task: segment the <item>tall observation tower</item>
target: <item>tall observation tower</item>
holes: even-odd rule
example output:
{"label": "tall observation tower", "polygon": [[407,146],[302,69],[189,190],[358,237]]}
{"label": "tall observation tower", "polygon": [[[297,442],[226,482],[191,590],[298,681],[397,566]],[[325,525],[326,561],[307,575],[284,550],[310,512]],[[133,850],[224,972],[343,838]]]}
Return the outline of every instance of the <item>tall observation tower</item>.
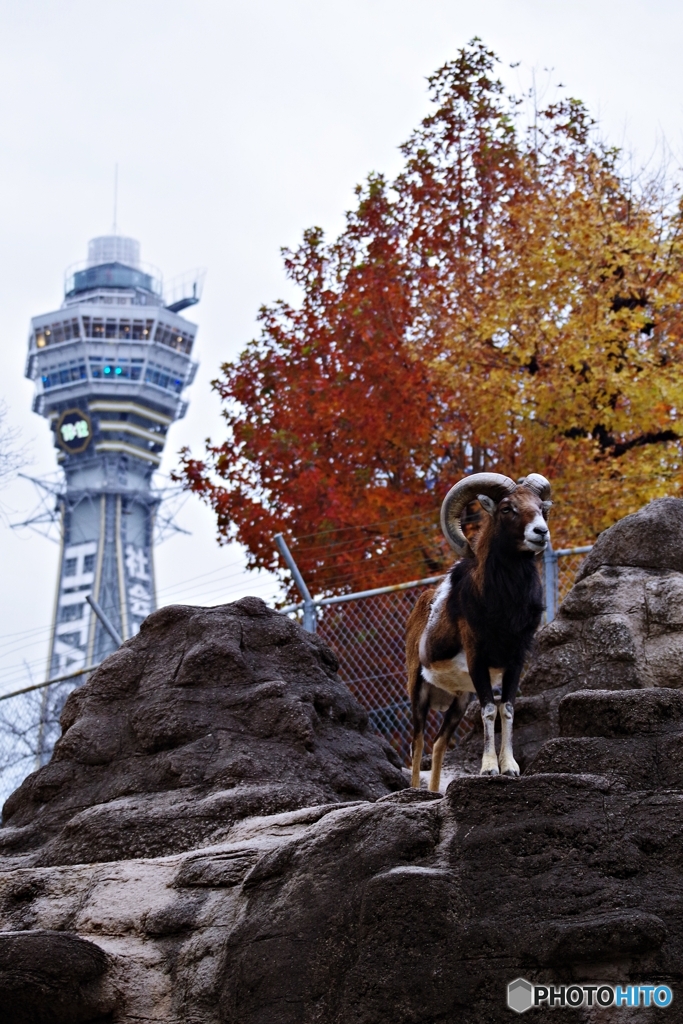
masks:
{"label": "tall observation tower", "polygon": [[50,679],[100,661],[117,646],[85,600],[91,594],[124,640],[137,632],[143,619],[156,607],[153,553],[153,522],[158,501],[151,489],[151,476],[160,462],[169,426],[186,412],[183,390],[192,382],[198,365],[191,358],[197,327],[178,314],[198,301],[198,278],[191,276],[164,302],[159,274],[139,261],[139,242],[120,236],[104,236],[89,242],[87,262],[67,270],[64,302],[60,310],[32,318],[26,374],[36,385],[33,409],[49,421],[66,484],[60,499],[62,548],[49,665]]}

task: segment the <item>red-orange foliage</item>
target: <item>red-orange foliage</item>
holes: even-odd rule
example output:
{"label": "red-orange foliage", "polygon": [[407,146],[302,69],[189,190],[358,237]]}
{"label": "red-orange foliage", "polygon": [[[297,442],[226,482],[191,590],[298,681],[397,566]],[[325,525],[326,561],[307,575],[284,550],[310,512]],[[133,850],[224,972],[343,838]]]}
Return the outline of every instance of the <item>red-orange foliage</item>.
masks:
{"label": "red-orange foliage", "polygon": [[446,400],[428,367],[415,358],[407,339],[416,316],[384,183],[373,181],[341,241],[325,248],[320,230],[308,231],[298,252],[286,256],[287,273],[303,288],[304,302],[297,310],[282,302],[261,311],[262,337],[247,347],[236,366],[227,364],[214,386],[225,402],[231,440],[208,448],[209,464],[219,481],[207,471],[207,462],[185,458],[186,480],[213,503],[221,535],[234,528],[258,565],[273,565],[273,534],[283,529],[300,544],[296,554],[307,577],[328,588],[355,586],[360,579],[373,582],[386,571],[386,559],[376,568],[377,555],[389,546],[400,579],[417,565],[438,568],[442,556],[414,514],[423,511],[432,521],[435,502],[433,490],[448,452],[438,439],[433,408]]}
{"label": "red-orange foliage", "polygon": [[[512,476],[534,470],[552,477],[559,497],[556,540],[581,543],[647,498],[676,489],[682,455],[675,422],[682,400],[680,210],[667,205],[661,183],[636,189],[619,175],[616,153],[594,141],[586,109],[572,99],[539,112],[532,130],[519,129],[516,103],[493,76],[496,58],[476,40],[429,80],[435,107],[404,147],[405,169],[392,184],[371,175],[339,238],[327,245],[319,229],[308,230],[298,251],[285,253],[286,272],[302,291],[300,306],[279,302],[260,311],[261,334],[213,384],[224,402],[227,439],[208,446],[202,460],[183,453],[182,476],[215,510],[221,538],[235,537],[246,546],[252,566],[277,567],[272,534],[284,531],[313,590],[351,590],[421,577],[442,568],[446,555],[435,525],[445,490],[464,472],[495,468]],[[615,497],[615,480],[628,485]]]}

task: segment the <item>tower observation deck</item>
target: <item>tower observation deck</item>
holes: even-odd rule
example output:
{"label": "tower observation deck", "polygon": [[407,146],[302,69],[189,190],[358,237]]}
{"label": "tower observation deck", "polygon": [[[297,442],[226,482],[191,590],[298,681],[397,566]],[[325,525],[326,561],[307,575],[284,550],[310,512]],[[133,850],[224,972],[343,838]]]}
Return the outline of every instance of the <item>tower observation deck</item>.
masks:
{"label": "tower observation deck", "polygon": [[153,553],[153,524],[158,501],[151,488],[151,476],[160,463],[169,426],[186,413],[185,389],[192,383],[198,365],[191,359],[197,328],[178,313],[198,301],[199,277],[190,277],[167,305],[157,270],[140,263],[138,241],[120,236],[104,236],[90,241],[86,263],[67,270],[64,302],[60,310],[32,318],[25,375],[36,382],[33,410],[49,420],[66,487],[61,498],[61,557],[49,662],[50,679],[80,669],[103,659],[116,645],[85,599],[93,596],[123,639],[133,636],[156,605]]}

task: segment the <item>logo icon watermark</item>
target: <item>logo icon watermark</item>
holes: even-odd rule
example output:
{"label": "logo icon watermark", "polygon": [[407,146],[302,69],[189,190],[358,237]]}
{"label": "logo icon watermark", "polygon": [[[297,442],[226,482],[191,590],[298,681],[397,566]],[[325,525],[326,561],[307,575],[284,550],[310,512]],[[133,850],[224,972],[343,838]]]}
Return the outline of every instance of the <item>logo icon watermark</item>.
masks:
{"label": "logo icon watermark", "polygon": [[518,978],[508,984],[507,995],[507,1004],[510,1009],[520,1014],[538,1006],[551,1007],[557,1006],[577,1008],[587,1006],[607,1007],[611,1006],[636,1008],[641,1007],[656,1007],[663,1008],[669,1006],[674,998],[670,986],[662,984],[614,985],[604,984],[582,985],[577,984],[556,986],[550,985],[534,985],[523,978]]}

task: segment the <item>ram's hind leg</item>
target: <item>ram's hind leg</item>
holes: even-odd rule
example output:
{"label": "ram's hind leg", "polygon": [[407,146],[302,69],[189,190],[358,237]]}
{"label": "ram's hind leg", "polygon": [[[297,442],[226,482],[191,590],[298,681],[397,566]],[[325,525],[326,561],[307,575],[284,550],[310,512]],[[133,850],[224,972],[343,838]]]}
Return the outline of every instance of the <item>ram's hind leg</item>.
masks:
{"label": "ram's hind leg", "polygon": [[412,748],[412,761],[411,784],[413,788],[420,789],[420,770],[424,746],[424,733],[429,706],[429,694],[428,685],[422,678],[421,668],[418,668],[418,676],[412,695],[413,737]]}
{"label": "ram's hind leg", "polygon": [[446,712],[440,729],[434,744],[432,756],[432,766],[429,787],[430,791],[438,792],[439,790],[443,758],[453,734],[464,714],[468,703],[468,694],[459,694],[454,699]]}

